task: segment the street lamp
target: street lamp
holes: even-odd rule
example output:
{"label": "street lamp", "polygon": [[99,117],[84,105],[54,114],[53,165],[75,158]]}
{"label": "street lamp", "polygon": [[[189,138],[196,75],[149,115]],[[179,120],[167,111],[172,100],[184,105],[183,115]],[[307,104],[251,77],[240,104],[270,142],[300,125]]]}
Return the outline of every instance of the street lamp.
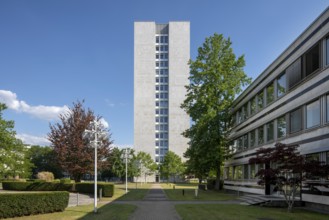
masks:
{"label": "street lamp", "polygon": [[[94,163],[94,213],[97,213],[97,146],[100,138],[101,139],[102,139],[108,134],[100,129],[104,127],[103,126],[100,121],[94,120],[90,123],[91,130],[86,129],[83,133],[83,137],[86,138],[90,139],[90,145],[95,148]],[[94,139],[94,140],[91,139],[95,138]]]}
{"label": "street lamp", "polygon": [[126,186],[126,195],[128,192],[127,185],[128,177],[127,179],[128,171],[128,167],[127,169],[128,163],[128,159],[130,159],[130,154],[129,156],[130,152],[130,148],[125,148],[125,152],[122,159],[125,159],[125,164],[126,168],[125,166],[126,178],[125,184]]}

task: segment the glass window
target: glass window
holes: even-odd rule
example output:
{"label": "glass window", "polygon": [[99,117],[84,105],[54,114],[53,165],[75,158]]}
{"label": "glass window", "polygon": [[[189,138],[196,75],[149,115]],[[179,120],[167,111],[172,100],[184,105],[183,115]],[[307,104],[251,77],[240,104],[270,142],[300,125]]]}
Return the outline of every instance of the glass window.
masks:
{"label": "glass window", "polygon": [[241,179],[242,179],[242,166],[241,165],[239,166],[235,166],[234,169],[234,179],[238,179],[236,180]]}
{"label": "glass window", "polygon": [[319,125],[320,125],[320,101],[318,100],[314,102],[307,105],[306,108],[306,127],[308,128],[313,127]]}
{"label": "glass window", "polygon": [[258,128],[258,145],[265,143],[264,142],[264,130],[263,126],[262,126]]}
{"label": "glass window", "polygon": [[233,179],[233,167],[229,167],[229,171],[228,176],[229,179]]}
{"label": "glass window", "polygon": [[267,124],[266,123],[267,138],[268,143],[269,141],[273,141],[274,139],[274,122],[272,122],[274,121],[270,122]]}
{"label": "glass window", "polygon": [[280,76],[277,81],[277,97],[280,97],[286,93],[286,75],[284,74]]}
{"label": "glass window", "polygon": [[306,160],[309,161],[316,160],[314,161],[319,161],[320,159],[320,153],[313,153],[315,154],[310,154],[306,155]]}
{"label": "glass window", "polygon": [[326,162],[329,166],[329,151],[327,151],[326,154]]}
{"label": "glass window", "polygon": [[238,113],[237,111],[237,120],[238,124],[242,122],[242,109],[239,109]]}
{"label": "glass window", "polygon": [[302,80],[301,62],[301,60],[300,58],[298,59],[286,69],[287,78],[288,82],[288,86],[290,90],[293,87]]}
{"label": "glass window", "polygon": [[248,103],[246,103],[243,108],[244,112],[244,119],[247,119],[249,116],[248,107]]}
{"label": "glass window", "polygon": [[318,69],[319,69],[320,65],[320,46],[321,45],[317,44],[310,50],[305,54],[305,72],[306,76],[310,75],[312,73]]}
{"label": "glass window", "polygon": [[237,151],[241,151],[243,148],[243,137],[241,137],[237,139]]}
{"label": "glass window", "polygon": [[291,133],[296,132],[302,130],[302,111],[300,107],[299,109],[298,109],[294,111],[290,112],[290,131]]}
{"label": "glass window", "polygon": [[241,122],[245,120],[246,118],[246,113],[245,106],[242,106],[240,113],[241,115]]}
{"label": "glass window", "polygon": [[250,147],[254,147],[255,145],[255,138],[256,138],[255,134],[255,130],[254,130],[250,132]]}
{"label": "glass window", "polygon": [[286,121],[285,116],[283,116],[277,119],[277,135],[278,137],[276,138],[281,138],[286,136]]}
{"label": "glass window", "polygon": [[243,171],[244,175],[244,179],[249,179],[249,173],[248,164],[245,164],[244,167],[244,173]]}
{"label": "glass window", "polygon": [[274,85],[273,83],[271,84],[267,87],[266,88],[266,105],[268,105],[272,102],[274,101]]}
{"label": "glass window", "polygon": [[253,97],[250,102],[250,115],[252,115],[256,113],[256,97]]}
{"label": "glass window", "polygon": [[329,65],[329,38],[327,38],[326,41],[326,65]]}
{"label": "glass window", "polygon": [[246,149],[248,148],[248,135],[247,134],[243,136],[243,148]]}
{"label": "glass window", "polygon": [[263,91],[261,92],[257,95],[257,103],[258,111],[259,111],[263,108],[264,104],[263,105],[264,101],[263,102],[264,98]]}
{"label": "glass window", "polygon": [[329,95],[327,95],[326,102],[326,112],[327,122],[329,122]]}
{"label": "glass window", "polygon": [[255,164],[250,164],[250,179],[255,179],[255,177],[256,173]]}
{"label": "glass window", "polygon": [[156,36],[156,43],[159,43],[159,36]]}

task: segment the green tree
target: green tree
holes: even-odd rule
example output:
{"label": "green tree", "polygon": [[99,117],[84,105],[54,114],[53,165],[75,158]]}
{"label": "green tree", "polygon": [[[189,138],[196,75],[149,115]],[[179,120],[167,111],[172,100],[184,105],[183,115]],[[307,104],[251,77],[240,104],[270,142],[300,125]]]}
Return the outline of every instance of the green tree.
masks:
{"label": "green tree", "polygon": [[189,60],[190,72],[190,83],[187,87],[187,96],[181,106],[190,116],[193,122],[192,126],[183,133],[184,136],[190,139],[189,146],[191,149],[184,154],[188,159],[188,166],[200,176],[202,172],[208,173],[211,169],[216,170],[216,184],[215,189],[219,189],[221,173],[220,169],[225,159],[229,156],[228,145],[228,138],[232,125],[231,107],[236,96],[242,91],[242,87],[249,84],[250,80],[242,70],[245,65],[244,56],[236,57],[231,46],[232,44],[231,39],[225,39],[222,35],[216,34],[206,39],[202,47],[198,48],[198,55],[195,61]]}
{"label": "green tree", "polygon": [[170,177],[171,178],[172,178],[175,183],[176,181],[176,177],[184,173],[184,165],[181,159],[178,155],[171,151],[168,151],[164,158],[164,160],[160,167],[161,176],[165,177],[168,181]]}
{"label": "green tree", "polygon": [[[125,170],[126,168],[124,156],[125,156],[125,149],[119,149],[118,147],[114,147],[111,152],[111,154],[109,158],[108,159],[109,165],[110,163],[110,169],[105,173],[107,173],[114,177],[118,177],[122,180],[123,177],[125,177]],[[136,157],[135,152],[132,148],[128,152],[128,158],[127,165],[128,177],[133,177],[137,175],[137,169],[134,163]]]}
{"label": "green tree", "polygon": [[138,172],[137,174],[142,177],[143,175],[144,179],[144,182],[146,182],[146,178],[154,173],[157,169],[157,165],[148,153],[141,151],[140,152],[139,151],[134,159],[135,163],[136,164],[138,168]]}
{"label": "green tree", "polygon": [[14,129],[14,121],[8,121],[3,119],[3,111],[7,109],[5,104],[0,103],[0,177],[30,177],[31,164],[27,157],[27,147],[23,144],[21,140],[16,138],[16,133]]}
{"label": "green tree", "polygon": [[56,178],[60,178],[63,176],[62,171],[56,161],[54,149],[48,146],[43,146],[33,145],[28,151],[28,157],[29,157],[32,164],[33,164],[32,173],[34,177],[40,172],[44,171],[48,171],[53,173],[55,177]]}
{"label": "green tree", "polygon": [[[76,182],[80,182],[83,174],[89,173],[93,173],[94,165],[94,148],[90,144],[93,137],[83,138],[83,134],[86,129],[91,129],[91,122],[95,120],[99,122],[101,118],[100,116],[95,116],[93,111],[89,109],[85,109],[82,101],[77,103],[73,103],[73,108],[70,108],[68,112],[59,116],[61,122],[55,123],[54,125],[50,125],[50,133],[48,134],[48,138],[55,152],[55,156],[58,163],[63,170],[71,175]],[[97,154],[98,170],[106,169],[109,165],[107,159],[110,155],[110,147],[112,143],[110,132],[105,127],[101,126],[98,129],[103,132],[108,132],[109,135],[105,137],[99,137],[98,140]]]}

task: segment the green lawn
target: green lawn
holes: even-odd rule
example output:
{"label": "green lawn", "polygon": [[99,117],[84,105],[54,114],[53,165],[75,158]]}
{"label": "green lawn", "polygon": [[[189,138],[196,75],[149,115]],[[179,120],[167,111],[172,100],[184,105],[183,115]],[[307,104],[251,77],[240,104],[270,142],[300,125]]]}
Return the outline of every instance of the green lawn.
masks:
{"label": "green lawn", "polygon": [[98,211],[99,213],[95,215],[93,212],[93,204],[80,206],[76,207],[68,207],[64,212],[60,212],[47,214],[38,215],[15,218],[13,219],[32,220],[36,220],[61,219],[65,220],[76,219],[81,219],[85,220],[92,219],[105,219],[109,220],[113,219],[117,220],[126,219],[136,210],[136,206],[132,205],[112,204],[102,204],[102,203],[115,200],[142,200],[150,188],[151,184],[138,184],[136,190],[136,184],[132,183],[128,183],[128,194],[125,194],[125,184],[115,184],[115,189],[114,196],[110,198],[104,196],[98,206]]}
{"label": "green lawn", "polygon": [[271,220],[328,220],[328,215],[311,212],[304,210],[298,209],[294,209],[294,213],[288,213],[287,209],[277,208],[267,208],[263,207],[251,206],[220,204],[188,204],[184,205],[175,205],[176,210],[183,220],[200,220],[204,219],[209,220],[252,220],[262,219]]}
{"label": "green lawn", "polygon": [[91,205],[65,208],[67,209],[63,212],[54,213],[29,216],[14,218],[9,218],[7,219],[24,220],[50,220],[54,219],[59,220],[74,220],[78,219],[83,220],[90,220],[94,219],[101,220],[123,220],[128,219],[131,214],[136,210],[136,206],[130,205],[112,204],[100,205],[98,209],[98,213],[96,214],[93,213],[93,204]]}
{"label": "green lawn", "polygon": [[[199,201],[197,200],[206,201],[211,201],[216,200],[220,201],[225,200],[232,200],[236,199],[236,195],[228,194],[223,191],[218,191],[208,190],[206,191],[202,190],[198,190],[198,195],[199,196],[195,197],[195,189],[197,188],[197,184],[175,184],[175,190],[174,188],[174,184],[161,184],[162,187],[167,196],[170,200],[189,201]],[[184,191],[184,196],[183,193],[183,189]]]}
{"label": "green lawn", "polygon": [[115,187],[114,196],[110,198],[103,197],[102,201],[107,201],[120,200],[127,201],[142,200],[148,192],[152,184],[144,184],[140,185],[138,182],[137,187],[135,183],[128,183],[128,192],[126,195],[125,190],[125,184],[115,184]]}

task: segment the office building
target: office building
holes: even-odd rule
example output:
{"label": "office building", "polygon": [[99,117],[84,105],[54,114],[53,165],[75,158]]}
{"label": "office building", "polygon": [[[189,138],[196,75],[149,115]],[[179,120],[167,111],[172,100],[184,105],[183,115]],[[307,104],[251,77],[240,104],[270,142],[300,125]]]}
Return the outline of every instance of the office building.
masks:
{"label": "office building", "polygon": [[[143,151],[150,154],[156,163],[161,163],[166,153],[170,150],[182,157],[188,145],[187,139],[182,136],[182,132],[189,128],[190,124],[189,117],[180,107],[185,98],[186,91],[185,87],[188,83],[189,70],[188,61],[190,58],[190,26],[189,22],[170,22],[167,24],[157,24],[153,22],[135,22],[134,27],[134,146],[137,151]],[[159,175],[149,177],[148,181],[159,181]]]}
{"label": "office building", "polygon": [[[248,164],[249,159],[255,156],[256,149],[272,147],[278,142],[289,144],[298,144],[300,153],[306,157],[329,163],[329,9],[326,9],[297,39],[272,62],[236,100],[234,105],[235,125],[231,134],[233,157],[225,163],[225,177],[224,188],[244,192],[260,194],[265,194],[264,187],[257,184],[255,173],[263,166],[254,164]],[[316,195],[305,190],[302,194],[302,201],[329,205],[329,192],[321,192]],[[323,185],[329,187],[329,181],[321,179]]]}

